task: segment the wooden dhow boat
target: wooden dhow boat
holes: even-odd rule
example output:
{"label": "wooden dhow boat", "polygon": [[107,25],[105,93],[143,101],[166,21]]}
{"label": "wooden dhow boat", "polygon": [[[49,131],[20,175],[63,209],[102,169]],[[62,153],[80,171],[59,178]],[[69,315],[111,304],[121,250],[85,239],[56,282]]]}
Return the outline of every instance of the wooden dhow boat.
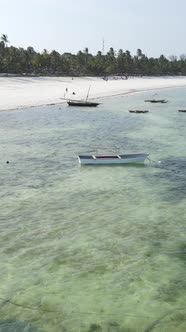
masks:
{"label": "wooden dhow boat", "polygon": [[90,87],[89,85],[89,89],[85,100],[68,100],[67,102],[69,106],[74,106],[89,107],[95,107],[99,105],[101,103],[90,101],[88,101],[88,99],[91,85]]}
{"label": "wooden dhow boat", "polygon": [[167,103],[168,101],[164,99],[148,99],[150,100],[145,100],[145,102],[156,103]]}
{"label": "wooden dhow boat", "polygon": [[146,110],[129,110],[130,113],[140,114],[143,113],[147,113],[150,111]]}
{"label": "wooden dhow boat", "polygon": [[118,164],[137,163],[144,163],[145,160],[148,159],[149,153],[138,153],[134,154],[130,154],[114,155],[79,155],[78,158],[80,164],[85,165],[101,165]]}
{"label": "wooden dhow boat", "polygon": [[99,105],[101,103],[94,102],[83,100],[70,100],[66,102],[69,104],[67,105],[72,106],[78,106],[91,107],[95,107]]}

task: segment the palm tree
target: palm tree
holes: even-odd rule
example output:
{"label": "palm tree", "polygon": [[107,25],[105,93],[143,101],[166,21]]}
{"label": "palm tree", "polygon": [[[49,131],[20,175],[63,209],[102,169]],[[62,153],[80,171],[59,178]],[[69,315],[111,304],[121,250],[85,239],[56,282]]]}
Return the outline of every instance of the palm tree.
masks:
{"label": "palm tree", "polygon": [[87,47],[84,49],[84,52],[87,56],[89,52],[89,51]]}
{"label": "palm tree", "polygon": [[7,46],[8,42],[9,44],[8,37],[6,34],[2,34],[1,39],[1,41],[5,44],[3,45]]}
{"label": "palm tree", "polygon": [[137,58],[140,59],[143,55],[142,51],[140,50],[142,49],[137,49]]}

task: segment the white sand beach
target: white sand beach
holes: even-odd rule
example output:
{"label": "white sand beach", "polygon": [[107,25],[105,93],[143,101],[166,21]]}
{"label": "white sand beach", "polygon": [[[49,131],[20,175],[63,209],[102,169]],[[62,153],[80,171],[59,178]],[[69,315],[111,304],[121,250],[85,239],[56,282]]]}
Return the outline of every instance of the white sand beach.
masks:
{"label": "white sand beach", "polygon": [[144,91],[154,90],[166,88],[186,86],[186,77],[133,77],[129,77],[127,80],[110,78],[106,81],[101,78],[91,77],[78,78],[78,77],[73,78],[65,77],[0,77],[0,111],[7,110],[44,105],[55,104],[60,104],[65,102],[64,97],[68,99],[85,99],[89,88],[91,86],[89,94],[89,99],[97,98],[101,98]]}

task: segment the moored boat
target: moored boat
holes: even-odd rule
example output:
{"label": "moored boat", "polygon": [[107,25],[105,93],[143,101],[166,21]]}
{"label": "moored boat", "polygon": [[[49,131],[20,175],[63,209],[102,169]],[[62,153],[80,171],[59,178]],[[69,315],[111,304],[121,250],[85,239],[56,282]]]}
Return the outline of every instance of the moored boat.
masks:
{"label": "moored boat", "polygon": [[95,107],[99,105],[99,103],[95,102],[88,101],[84,100],[86,101],[81,100],[77,101],[79,100],[71,100],[67,101],[68,105],[71,106],[82,106],[87,107],[85,106],[91,107]]}
{"label": "moored boat", "polygon": [[156,99],[148,99],[150,100],[145,100],[145,102],[156,103],[167,103],[168,101],[164,99],[158,99],[160,100]]}
{"label": "moored boat", "polygon": [[180,110],[182,109],[178,110],[178,112],[186,112],[186,110],[184,109]]}
{"label": "moored boat", "polygon": [[67,101],[68,105],[70,106],[74,106],[89,107],[95,107],[99,105],[101,103],[90,101],[88,101],[88,99],[91,85],[90,87],[89,85],[89,88],[86,99],[84,100],[74,100],[72,99]]}
{"label": "moored boat", "polygon": [[143,113],[147,113],[150,111],[146,110],[129,110],[130,113],[134,113],[138,114]]}
{"label": "moored boat", "polygon": [[118,164],[137,163],[142,163],[147,159],[148,159],[149,154],[147,153],[139,153],[135,154],[131,154],[113,155],[79,155],[78,158],[80,164],[87,165],[96,165],[107,164],[105,165],[112,164]]}

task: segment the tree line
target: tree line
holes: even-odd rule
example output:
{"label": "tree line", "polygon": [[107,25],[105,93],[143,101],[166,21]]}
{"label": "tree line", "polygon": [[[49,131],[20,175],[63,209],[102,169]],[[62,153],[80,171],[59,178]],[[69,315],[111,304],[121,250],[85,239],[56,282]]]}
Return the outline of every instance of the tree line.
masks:
{"label": "tree line", "polygon": [[65,53],[61,54],[54,50],[50,53],[45,49],[41,53],[35,51],[33,47],[30,46],[25,49],[12,46],[9,45],[8,36],[3,34],[0,41],[0,73],[4,73],[34,75],[69,75],[78,76],[89,75],[96,76],[119,75],[171,75],[186,75],[186,55],[182,54],[179,59],[173,55],[167,58],[162,54],[159,58],[148,57],[143,53],[141,49],[137,49],[136,55],[132,56],[129,50],[124,51],[121,49],[117,52],[111,47],[105,55],[99,50],[96,55],[92,55],[86,47],[83,51],[79,51],[77,54]]}

